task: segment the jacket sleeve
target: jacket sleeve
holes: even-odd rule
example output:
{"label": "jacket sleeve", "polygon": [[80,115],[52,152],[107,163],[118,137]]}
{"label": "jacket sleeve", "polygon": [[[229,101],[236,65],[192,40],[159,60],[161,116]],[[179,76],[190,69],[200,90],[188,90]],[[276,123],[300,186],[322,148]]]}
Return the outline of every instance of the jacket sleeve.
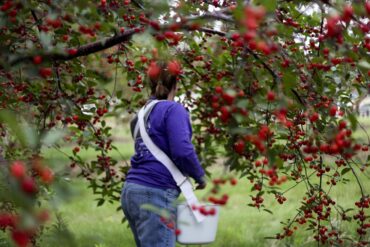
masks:
{"label": "jacket sleeve", "polygon": [[189,115],[185,108],[179,103],[175,103],[174,105],[170,107],[167,113],[166,124],[166,132],[168,139],[170,152],[170,156],[174,163],[185,176],[190,176],[198,183],[204,182],[202,177],[206,174],[201,166],[193,145],[191,141],[192,132]]}

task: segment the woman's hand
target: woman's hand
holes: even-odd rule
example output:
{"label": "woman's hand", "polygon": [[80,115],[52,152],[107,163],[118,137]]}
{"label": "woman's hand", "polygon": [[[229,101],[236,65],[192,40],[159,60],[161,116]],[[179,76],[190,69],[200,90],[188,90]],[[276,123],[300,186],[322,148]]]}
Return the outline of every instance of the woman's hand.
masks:
{"label": "woman's hand", "polygon": [[197,183],[197,185],[195,189],[196,190],[201,190],[206,188],[207,184],[208,183],[204,180],[199,183]]}
{"label": "woman's hand", "polygon": [[195,189],[196,190],[201,190],[206,188],[207,183],[206,182],[202,182],[204,183],[198,184],[197,185]]}
{"label": "woman's hand", "polygon": [[203,177],[200,177],[202,178],[196,180],[196,184],[197,182],[195,189],[196,190],[200,190],[205,189],[207,185],[206,178],[204,175]]}

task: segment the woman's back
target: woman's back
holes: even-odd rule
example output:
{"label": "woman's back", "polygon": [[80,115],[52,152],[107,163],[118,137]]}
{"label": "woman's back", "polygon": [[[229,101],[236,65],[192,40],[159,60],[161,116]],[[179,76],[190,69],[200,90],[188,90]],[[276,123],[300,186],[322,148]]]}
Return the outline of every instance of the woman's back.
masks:
{"label": "woman's back", "polygon": [[[191,137],[192,133],[188,111],[180,104],[173,101],[165,100],[156,104],[148,117],[147,125],[147,130],[150,137],[157,146],[168,155],[184,175],[193,177],[196,181],[200,181],[204,175],[204,172],[200,165],[191,141]],[[177,188],[176,184],[170,173],[165,166],[155,159],[146,147],[138,132],[138,136],[135,141],[135,153],[131,158],[131,168],[127,176],[126,181],[139,184],[160,188]],[[133,134],[137,121],[137,117],[131,122],[131,130]]]}

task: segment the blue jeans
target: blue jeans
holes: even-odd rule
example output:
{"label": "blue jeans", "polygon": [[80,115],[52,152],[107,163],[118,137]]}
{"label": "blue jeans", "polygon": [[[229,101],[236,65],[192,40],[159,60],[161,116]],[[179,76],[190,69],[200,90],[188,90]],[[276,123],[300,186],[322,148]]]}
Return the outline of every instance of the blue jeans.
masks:
{"label": "blue jeans", "polygon": [[[121,199],[121,203],[123,211],[133,233],[137,247],[174,247],[176,242],[175,230],[176,208],[173,202],[179,197],[179,192],[175,189],[162,189],[150,187],[133,183],[125,182],[122,192]],[[160,215],[152,211],[141,208],[145,203],[161,209],[166,209],[172,216],[173,220],[169,221],[164,220]]]}

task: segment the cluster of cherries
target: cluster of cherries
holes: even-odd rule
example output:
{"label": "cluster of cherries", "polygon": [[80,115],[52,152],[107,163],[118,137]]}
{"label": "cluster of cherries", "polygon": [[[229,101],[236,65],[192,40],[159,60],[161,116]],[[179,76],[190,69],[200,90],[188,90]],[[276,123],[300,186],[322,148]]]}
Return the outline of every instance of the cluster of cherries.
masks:
{"label": "cluster of cherries", "polygon": [[[9,172],[12,178],[18,183],[21,193],[30,198],[34,199],[36,194],[39,192],[39,186],[37,185],[36,178],[39,178],[40,182],[47,186],[53,182],[54,176],[50,168],[44,166],[39,158],[34,158],[31,165],[31,169],[28,170],[26,163],[22,161],[15,161],[10,164],[9,168]],[[0,230],[4,230],[9,229],[13,241],[20,247],[25,247],[29,245],[37,232],[38,227],[49,220],[49,214],[47,210],[42,210],[29,212],[33,219],[34,219],[35,225],[25,227],[22,221],[22,217],[12,210],[0,212]]]}

